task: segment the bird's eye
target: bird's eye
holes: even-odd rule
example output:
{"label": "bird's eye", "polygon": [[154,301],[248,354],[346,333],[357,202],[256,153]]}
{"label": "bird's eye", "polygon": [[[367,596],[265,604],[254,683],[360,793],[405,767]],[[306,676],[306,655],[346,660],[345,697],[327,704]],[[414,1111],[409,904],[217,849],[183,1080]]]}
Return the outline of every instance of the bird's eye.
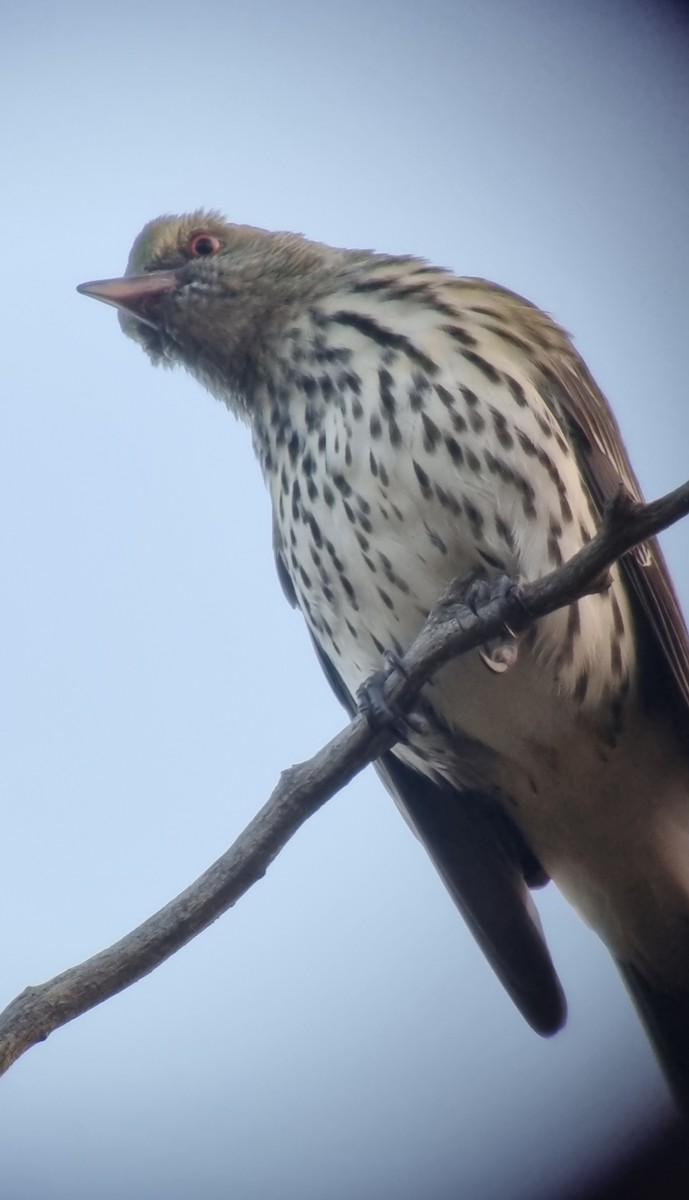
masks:
{"label": "bird's eye", "polygon": [[221,241],[214,235],[207,232],[198,232],[191,237],[189,244],[189,250],[192,255],[196,257],[207,256],[215,254],[221,249]]}

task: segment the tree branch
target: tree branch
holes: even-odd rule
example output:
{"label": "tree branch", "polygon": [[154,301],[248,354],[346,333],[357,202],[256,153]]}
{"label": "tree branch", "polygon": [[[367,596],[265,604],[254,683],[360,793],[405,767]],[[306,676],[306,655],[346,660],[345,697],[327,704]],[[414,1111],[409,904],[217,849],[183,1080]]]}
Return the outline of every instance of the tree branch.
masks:
{"label": "tree branch", "polygon": [[[115,944],[41,985],[26,987],[0,1015],[0,1074],[31,1046],[47,1038],[51,1032],[145,976],[233,905],[263,874],[298,828],[366,765],[390,748],[397,739],[393,730],[372,731],[364,717],[358,716],[312,759],[283,772],[274,793],[225,854],[181,894]],[[566,564],[546,576],[480,608],[477,616],[458,606],[458,586],[452,585],[440,599],[401,663],[403,671],[393,671],[384,688],[387,701],[404,710],[410,706],[419,690],[444,663],[503,634],[505,625],[516,631],[523,630],[529,623],[592,592],[600,590],[609,567],[630,548],[689,514],[689,487],[688,483],[645,507],[621,492],[608,508],[600,532]]]}

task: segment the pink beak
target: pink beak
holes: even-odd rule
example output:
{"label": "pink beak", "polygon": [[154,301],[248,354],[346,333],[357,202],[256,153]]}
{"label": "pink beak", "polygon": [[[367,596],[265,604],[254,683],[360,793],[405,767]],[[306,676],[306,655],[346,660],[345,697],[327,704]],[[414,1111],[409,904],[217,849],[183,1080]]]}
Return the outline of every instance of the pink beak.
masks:
{"label": "pink beak", "polygon": [[145,274],[105,280],[90,281],[76,287],[78,292],[100,300],[130,314],[137,319],[157,329],[159,324],[157,317],[158,302],[164,295],[175,290],[178,286],[178,278],[174,271],[163,270]]}

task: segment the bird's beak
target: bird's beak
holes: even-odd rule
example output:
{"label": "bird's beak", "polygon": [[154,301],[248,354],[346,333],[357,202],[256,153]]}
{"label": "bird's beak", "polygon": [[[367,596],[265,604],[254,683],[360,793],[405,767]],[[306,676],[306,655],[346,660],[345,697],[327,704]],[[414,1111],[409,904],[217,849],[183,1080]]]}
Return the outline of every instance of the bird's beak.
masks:
{"label": "bird's beak", "polygon": [[177,273],[168,269],[140,275],[127,276],[113,279],[92,281],[79,285],[76,290],[82,294],[93,297],[128,313],[138,320],[156,329],[159,327],[158,311],[161,298],[179,286]]}

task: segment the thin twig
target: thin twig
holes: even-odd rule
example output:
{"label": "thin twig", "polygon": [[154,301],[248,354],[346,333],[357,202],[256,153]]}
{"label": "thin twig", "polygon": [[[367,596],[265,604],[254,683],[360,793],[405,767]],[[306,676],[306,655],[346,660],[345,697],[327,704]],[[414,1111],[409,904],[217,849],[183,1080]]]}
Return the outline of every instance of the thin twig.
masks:
{"label": "thin twig", "polygon": [[[372,731],[364,717],[358,716],[310,760],[284,771],[271,797],[227,851],[185,891],[115,944],[39,986],[26,987],[0,1015],[0,1074],[31,1046],[47,1038],[51,1032],[148,974],[222,914],[260,878],[297,829],[362,768],[390,748],[396,738],[393,730]],[[498,636],[506,626],[519,631],[532,621],[600,588],[608,568],[625,552],[689,513],[689,483],[644,507],[624,493],[609,506],[601,531],[566,564],[541,579],[482,607],[476,617],[463,609],[461,623],[457,620],[456,589],[451,587],[438,602],[402,662],[403,672],[394,671],[385,686],[386,699],[402,709],[410,706],[419,690],[442,664]]]}

